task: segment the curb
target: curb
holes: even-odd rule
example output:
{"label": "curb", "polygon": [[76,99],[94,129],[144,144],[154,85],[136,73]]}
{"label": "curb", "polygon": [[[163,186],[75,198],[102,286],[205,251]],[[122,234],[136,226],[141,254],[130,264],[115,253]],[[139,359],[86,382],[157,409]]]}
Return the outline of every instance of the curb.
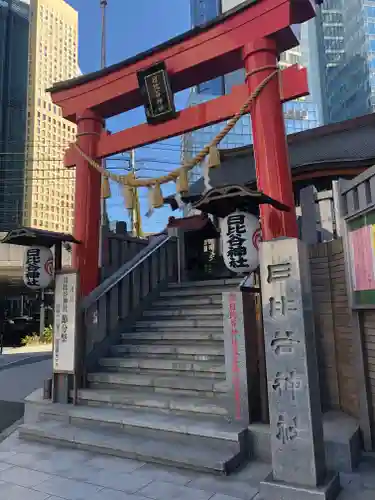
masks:
{"label": "curb", "polygon": [[11,362],[4,365],[0,366],[0,372],[7,369],[13,368],[17,366],[21,366],[35,363],[46,360],[52,358],[52,353],[50,352],[46,352],[48,353],[43,353],[31,356],[27,356],[23,358]]}
{"label": "curb", "polygon": [[24,417],[23,417],[16,421],[7,428],[3,430],[4,431],[0,433],[0,443],[1,443],[17,430],[24,422]]}

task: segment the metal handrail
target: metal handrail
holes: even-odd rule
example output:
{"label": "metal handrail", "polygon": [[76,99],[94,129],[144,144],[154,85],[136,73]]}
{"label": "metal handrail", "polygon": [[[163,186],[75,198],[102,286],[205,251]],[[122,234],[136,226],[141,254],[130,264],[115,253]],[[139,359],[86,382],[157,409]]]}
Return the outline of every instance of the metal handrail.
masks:
{"label": "metal handrail", "polygon": [[104,280],[101,284],[86,297],[81,301],[81,310],[84,311],[90,307],[109,291],[112,288],[141,264],[151,255],[160,248],[170,241],[175,239],[175,237],[164,234],[160,234],[153,239],[150,243],[135,256],[121,267],[112,275]]}

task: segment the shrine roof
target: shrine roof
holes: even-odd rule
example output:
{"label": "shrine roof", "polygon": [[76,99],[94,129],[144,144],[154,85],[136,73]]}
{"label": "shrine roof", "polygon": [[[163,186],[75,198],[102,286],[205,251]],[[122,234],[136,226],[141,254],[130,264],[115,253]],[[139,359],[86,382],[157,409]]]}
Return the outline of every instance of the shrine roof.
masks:
{"label": "shrine roof", "polygon": [[59,242],[80,243],[73,236],[69,234],[49,231],[40,229],[25,227],[20,228],[9,231],[6,235],[0,242],[1,243],[6,243],[14,245],[29,246],[35,245],[48,247],[49,248]]}
{"label": "shrine roof", "polygon": [[183,230],[186,233],[191,233],[195,239],[197,236],[193,233],[199,232],[200,236],[206,239],[213,239],[218,238],[219,234],[212,222],[210,218],[205,214],[201,213],[196,215],[179,218],[169,217],[167,228],[174,228]]}
{"label": "shrine roof", "polygon": [[65,90],[81,85],[112,73],[132,65],[146,58],[163,51],[177,44],[188,40],[201,33],[205,32],[209,29],[218,25],[226,19],[231,17],[254,6],[254,0],[247,0],[242,3],[209,21],[201,25],[195,27],[152,48],[137,54],[129,58],[100,70],[93,72],[71,79],[55,83],[51,88],[46,91],[53,93],[58,91]]}
{"label": "shrine roof", "polygon": [[[345,175],[346,170],[353,177],[363,170],[375,164],[375,114],[369,114],[361,117],[288,135],[287,138],[291,168],[294,180],[298,180],[299,176],[305,179],[320,177],[316,174],[320,172],[322,177],[326,176],[328,171],[340,171],[339,175]],[[256,179],[253,146],[245,146],[240,148],[220,150],[222,165],[209,170],[210,187],[219,187],[229,184],[254,185]],[[203,176],[191,186],[186,197],[195,197],[201,195],[205,190],[205,184]]]}

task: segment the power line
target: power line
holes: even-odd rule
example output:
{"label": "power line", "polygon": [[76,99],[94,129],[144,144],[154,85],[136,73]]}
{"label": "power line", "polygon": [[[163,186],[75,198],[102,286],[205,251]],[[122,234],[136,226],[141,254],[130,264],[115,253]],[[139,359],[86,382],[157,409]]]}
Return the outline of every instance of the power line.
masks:
{"label": "power line", "polygon": [[[28,174],[31,175],[39,172],[46,173],[54,174],[62,172],[66,173],[70,171],[75,174],[75,169],[57,168],[50,167],[46,167],[26,168],[19,172],[17,172],[12,168],[0,169],[0,180],[2,173],[11,173],[13,178],[15,173],[22,174],[17,177],[22,178]],[[167,169],[155,168],[143,168],[138,171],[141,177],[144,172],[167,174],[171,171]],[[122,171],[121,167],[114,167],[109,170],[114,173],[118,171],[120,176]],[[66,177],[74,179],[75,175],[68,176]],[[123,172],[124,176],[128,173],[127,172]]]}

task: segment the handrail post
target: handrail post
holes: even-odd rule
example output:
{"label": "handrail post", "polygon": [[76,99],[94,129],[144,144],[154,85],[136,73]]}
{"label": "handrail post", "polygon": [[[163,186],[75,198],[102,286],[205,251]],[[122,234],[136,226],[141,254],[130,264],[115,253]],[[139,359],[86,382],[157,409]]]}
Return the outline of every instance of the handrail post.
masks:
{"label": "handrail post", "polygon": [[185,238],[183,229],[179,228],[172,227],[168,229],[168,235],[176,238],[177,242],[177,279],[179,284],[181,281],[185,281],[186,277],[186,270],[185,263],[186,259],[185,244]]}

